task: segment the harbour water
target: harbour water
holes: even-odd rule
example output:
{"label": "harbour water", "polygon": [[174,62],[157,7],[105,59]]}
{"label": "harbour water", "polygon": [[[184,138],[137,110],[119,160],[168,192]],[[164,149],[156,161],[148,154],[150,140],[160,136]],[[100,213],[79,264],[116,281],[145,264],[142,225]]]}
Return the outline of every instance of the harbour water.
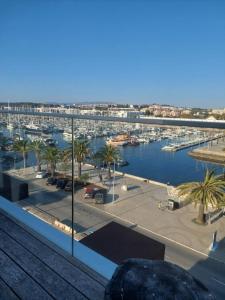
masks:
{"label": "harbour water", "polygon": [[[135,147],[119,147],[120,151],[123,158],[129,162],[129,165],[117,169],[123,172],[150,179],[156,181],[173,185],[177,185],[184,182],[195,181],[202,180],[206,169],[214,169],[217,174],[224,172],[224,167],[220,165],[206,162],[195,159],[189,156],[188,152],[196,147],[186,149],[176,152],[169,152],[161,151],[161,148],[166,145],[167,141],[163,140],[147,144],[141,144]],[[93,148],[96,150],[105,143],[103,139],[95,139]]]}
{"label": "harbour water", "polygon": [[[216,173],[220,174],[224,172],[224,166],[212,163],[203,162],[193,158],[188,155],[188,152],[198,146],[181,150],[176,152],[170,152],[162,151],[161,148],[168,144],[168,140],[163,140],[157,141],[151,143],[141,144],[137,146],[131,146],[119,147],[122,159],[127,160],[130,164],[116,169],[122,172],[127,173],[156,181],[173,185],[177,185],[184,182],[201,180],[203,177],[206,169],[214,169]],[[106,138],[95,138],[89,141],[92,152],[96,152],[101,147],[105,144]],[[58,133],[51,136],[57,141],[57,145],[61,148],[67,147],[68,143],[63,139],[63,134]],[[18,161],[11,161],[11,163],[5,166],[7,168],[19,168],[23,166],[22,160]],[[35,166],[35,158],[33,153],[29,153],[27,162],[28,166]]]}

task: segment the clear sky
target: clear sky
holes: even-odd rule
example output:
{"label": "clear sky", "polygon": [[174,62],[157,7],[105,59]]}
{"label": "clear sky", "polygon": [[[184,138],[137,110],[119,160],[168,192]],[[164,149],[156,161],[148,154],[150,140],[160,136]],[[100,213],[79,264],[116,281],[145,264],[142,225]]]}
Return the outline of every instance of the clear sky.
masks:
{"label": "clear sky", "polygon": [[27,100],[68,102],[89,101],[111,101],[121,103],[150,103],[154,102],[187,106],[212,107],[225,107],[225,0],[128,0],[106,0],[102,1],[92,0],[69,1],[65,0],[0,0],[0,101],[7,100]]}

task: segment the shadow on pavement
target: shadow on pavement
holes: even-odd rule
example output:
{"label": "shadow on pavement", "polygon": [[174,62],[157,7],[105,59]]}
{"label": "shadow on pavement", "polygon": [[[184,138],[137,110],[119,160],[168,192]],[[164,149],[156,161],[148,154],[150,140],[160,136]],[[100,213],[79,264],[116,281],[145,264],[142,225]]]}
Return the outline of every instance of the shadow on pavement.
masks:
{"label": "shadow on pavement", "polygon": [[[216,298],[218,300],[225,300],[225,237],[222,240],[215,244],[216,245],[215,249],[210,251],[208,258],[200,260],[196,263],[188,270],[193,276],[201,281],[209,290]],[[212,239],[213,242],[213,236]]]}
{"label": "shadow on pavement", "polygon": [[114,201],[118,200],[119,199],[119,195],[118,194],[114,194],[114,198],[113,199],[113,194],[108,194],[105,200],[105,204],[108,204],[113,202]]}
{"label": "shadow on pavement", "polygon": [[140,186],[136,185],[129,185],[128,188],[129,191],[140,188]]}
{"label": "shadow on pavement", "polygon": [[[74,223],[74,228],[77,234],[78,233],[79,233],[87,230],[88,228],[76,223]],[[62,223],[72,228],[72,220],[68,219],[65,219],[61,220]]]}

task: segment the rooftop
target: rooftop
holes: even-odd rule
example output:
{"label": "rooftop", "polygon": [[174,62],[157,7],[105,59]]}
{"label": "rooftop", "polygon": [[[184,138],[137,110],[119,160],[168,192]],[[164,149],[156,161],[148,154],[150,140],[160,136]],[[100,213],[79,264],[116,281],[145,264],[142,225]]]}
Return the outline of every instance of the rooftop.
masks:
{"label": "rooftop", "polygon": [[1,299],[31,299],[32,294],[32,300],[39,299],[93,299],[100,300],[104,298],[105,285],[107,281],[98,274],[91,270],[79,261],[74,258],[69,257],[69,255],[22,224],[10,217],[0,209],[0,281]]}

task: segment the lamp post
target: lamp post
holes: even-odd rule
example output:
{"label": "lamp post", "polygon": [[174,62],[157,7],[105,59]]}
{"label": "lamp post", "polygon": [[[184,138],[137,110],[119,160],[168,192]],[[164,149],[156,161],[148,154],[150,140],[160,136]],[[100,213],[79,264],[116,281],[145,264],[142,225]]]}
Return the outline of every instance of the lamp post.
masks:
{"label": "lamp post", "polygon": [[115,196],[115,159],[113,162],[114,166],[113,173],[113,202],[114,204]]}

